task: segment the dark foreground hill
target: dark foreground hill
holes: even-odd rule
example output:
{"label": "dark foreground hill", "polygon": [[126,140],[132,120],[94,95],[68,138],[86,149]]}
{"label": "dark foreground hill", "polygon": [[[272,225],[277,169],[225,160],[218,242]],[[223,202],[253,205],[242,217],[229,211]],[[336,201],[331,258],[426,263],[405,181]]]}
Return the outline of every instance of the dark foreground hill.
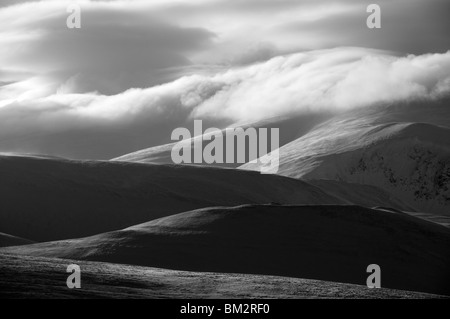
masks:
{"label": "dark foreground hill", "polygon": [[43,241],[81,237],[120,229],[157,218],[194,209],[215,206],[233,206],[243,204],[267,203],[274,202],[290,204],[338,204],[344,202],[317,187],[295,179],[272,175],[262,175],[258,172],[207,167],[202,167],[94,161],[71,161],[62,159],[14,156],[0,156],[0,232],[37,241]]}
{"label": "dark foreground hill", "polygon": [[32,244],[33,242],[29,240],[22,238],[3,233],[0,233],[0,247],[4,247],[21,245]]}
{"label": "dark foreground hill", "polygon": [[446,227],[399,212],[371,209],[355,206],[291,206],[249,205],[230,208],[211,208],[192,211],[163,218],[121,230],[84,238],[0,249],[0,252],[14,253],[31,256],[50,257],[111,262],[180,270],[277,275],[366,285],[366,269],[369,264],[377,264],[381,267],[382,287],[443,294],[450,294],[450,230]]}
{"label": "dark foreground hill", "polygon": [[[134,298],[180,298],[184,299],[197,298],[238,298],[242,299],[257,298],[376,298],[446,298],[441,296],[415,292],[389,289],[369,289],[364,286],[306,279],[260,275],[190,272],[126,265],[97,262],[92,262],[0,254],[0,287],[0,298]],[[81,269],[81,289],[68,289],[65,284],[67,278],[66,267],[72,263],[77,263]]]}

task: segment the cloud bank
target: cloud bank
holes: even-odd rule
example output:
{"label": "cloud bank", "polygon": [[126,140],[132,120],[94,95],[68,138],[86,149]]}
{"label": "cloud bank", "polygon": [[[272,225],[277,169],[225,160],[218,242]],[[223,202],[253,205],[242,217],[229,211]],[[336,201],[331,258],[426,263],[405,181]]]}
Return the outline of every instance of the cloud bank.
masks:
{"label": "cloud bank", "polygon": [[[16,1],[2,0],[0,7],[0,151],[44,153],[69,157],[107,159],[146,147],[168,142],[173,128],[190,125],[195,118],[203,119],[206,125],[221,127],[238,122],[249,122],[280,115],[288,115],[299,112],[339,112],[347,109],[370,106],[375,103],[415,99],[434,99],[448,94],[449,55],[450,43],[448,36],[450,2],[446,0],[381,0],[377,2],[382,10],[382,29],[369,30],[366,26],[368,0],[194,0],[111,0],[107,1],[71,0]],[[74,2],[81,4],[81,29],[66,28],[67,6]]]}
{"label": "cloud bank", "polygon": [[396,56],[389,52],[358,48],[339,48],[326,50],[317,50],[275,57],[267,61],[247,66],[239,66],[209,74],[200,74],[185,76],[171,82],[145,89],[130,89],[116,95],[104,95],[97,93],[69,94],[62,92],[44,97],[15,101],[0,107],[0,151],[41,152],[78,158],[110,158],[142,148],[168,142],[173,128],[187,125],[195,119],[203,119],[216,126],[246,121],[255,121],[270,117],[301,112],[337,112],[354,108],[368,107],[377,103],[411,100],[434,100],[450,95],[450,52],[419,55]]}
{"label": "cloud bank", "polygon": [[[445,13],[450,11],[450,2],[446,0],[381,0],[377,2],[382,10],[382,29],[371,30],[366,27],[366,7],[372,1],[336,0],[198,0],[194,1],[180,0],[167,1],[125,0],[96,1],[80,0],[14,1],[4,0],[0,4],[0,19],[2,26],[0,33],[0,100],[16,100],[49,96],[57,92],[72,93],[98,92],[107,95],[117,94],[131,88],[144,88],[172,81],[191,72],[192,67],[200,65],[218,65],[225,67],[250,64],[267,60],[278,55],[302,51],[347,46],[367,47],[398,52],[405,54],[443,53],[450,49],[449,20]],[[66,28],[67,6],[72,3],[80,3],[82,11],[82,29],[72,30]]]}

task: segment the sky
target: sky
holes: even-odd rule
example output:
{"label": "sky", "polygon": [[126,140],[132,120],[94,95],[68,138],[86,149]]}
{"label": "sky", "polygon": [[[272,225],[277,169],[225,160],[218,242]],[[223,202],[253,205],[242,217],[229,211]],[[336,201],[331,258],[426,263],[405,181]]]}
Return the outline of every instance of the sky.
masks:
{"label": "sky", "polygon": [[[73,158],[109,159],[146,147],[169,142],[170,132],[176,127],[183,126],[197,118],[208,120],[211,125],[221,126],[243,121],[255,121],[270,117],[300,112],[337,111],[369,106],[378,103],[420,98],[435,99],[447,95],[450,90],[450,23],[446,13],[450,11],[450,2],[446,0],[385,0],[375,1],[333,0],[260,0],[123,1],[22,1],[0,0],[0,152],[42,153]],[[381,7],[381,29],[368,29],[366,6],[375,2]],[[81,8],[81,29],[67,29],[68,5],[78,3]]]}

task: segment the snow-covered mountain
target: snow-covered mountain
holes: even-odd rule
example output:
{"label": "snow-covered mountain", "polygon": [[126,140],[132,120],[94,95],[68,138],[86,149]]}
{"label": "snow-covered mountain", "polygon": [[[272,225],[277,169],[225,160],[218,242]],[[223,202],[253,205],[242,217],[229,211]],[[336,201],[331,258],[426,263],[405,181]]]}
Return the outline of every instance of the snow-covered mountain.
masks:
{"label": "snow-covered mountain", "polygon": [[[286,144],[305,134],[316,125],[330,118],[332,114],[300,114],[290,117],[286,116],[282,116],[271,118],[265,120],[249,123],[240,123],[230,126],[246,129],[251,127],[256,129],[263,128],[271,129],[272,128],[280,128],[280,136],[279,145],[281,146]],[[163,164],[172,164],[171,151],[177,142],[173,142],[144,149],[112,159],[112,161],[118,161]],[[235,163],[214,163],[209,166],[227,167],[231,167],[235,168],[243,164]],[[187,142],[191,144],[191,153],[193,154],[196,146],[193,141],[197,138],[202,138],[202,135],[190,138]],[[209,141],[204,139],[201,144],[202,150]],[[221,129],[222,134],[225,134],[225,129]],[[192,165],[198,165],[194,163]],[[202,165],[207,165],[203,163]]]}
{"label": "snow-covered mountain", "polygon": [[[344,113],[318,125],[306,134],[280,148],[280,163],[279,174],[306,180],[331,180],[376,186],[392,194],[416,210],[450,215],[450,106],[446,100],[435,103],[418,103],[375,107],[371,109]],[[247,163],[240,168],[258,170],[260,165]]]}

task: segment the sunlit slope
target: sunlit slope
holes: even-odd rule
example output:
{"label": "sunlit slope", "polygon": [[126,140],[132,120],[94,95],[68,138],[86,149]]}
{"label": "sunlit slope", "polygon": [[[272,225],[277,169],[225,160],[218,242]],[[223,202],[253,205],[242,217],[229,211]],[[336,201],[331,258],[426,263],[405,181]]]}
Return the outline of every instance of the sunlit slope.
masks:
{"label": "sunlit slope", "polygon": [[[279,174],[305,180],[320,179],[377,186],[416,210],[440,214],[450,214],[450,129],[449,106],[438,104],[438,106],[395,106],[345,113],[317,126],[308,133],[280,148],[280,163]],[[245,164],[240,168],[259,170],[259,164]],[[423,119],[423,123],[410,121]]]}

